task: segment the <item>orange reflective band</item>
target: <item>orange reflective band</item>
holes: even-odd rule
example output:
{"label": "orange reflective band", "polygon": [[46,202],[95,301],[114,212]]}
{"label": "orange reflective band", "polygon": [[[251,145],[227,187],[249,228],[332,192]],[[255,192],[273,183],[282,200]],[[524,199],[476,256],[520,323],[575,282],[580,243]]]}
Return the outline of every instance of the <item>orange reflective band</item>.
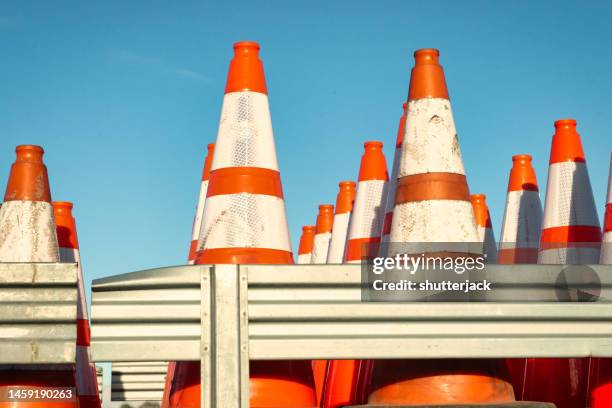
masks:
{"label": "orange reflective band", "polygon": [[532,156],[525,154],[521,154],[512,156],[513,164],[512,168],[510,172],[510,177],[508,187],[508,191],[519,191],[523,190],[532,191],[539,191],[535,171],[532,165]]}
{"label": "orange reflective band", "polygon": [[22,145],[16,147],[16,160],[11,167],[7,188],[5,194],[4,201],[35,201],[50,202],[51,200],[47,171],[42,159],[44,151],[40,146],[28,145]]}
{"label": "orange reflective band", "polygon": [[608,203],[606,206],[604,218],[604,232],[611,232],[612,230],[612,203]]}
{"label": "orange reflective band", "polygon": [[339,184],[339,191],[337,197],[336,203],[335,214],[339,214],[348,213],[352,211],[353,207],[356,189],[356,183],[352,181],[341,181]]}
{"label": "orange reflective band", "polygon": [[73,204],[70,202],[53,202],[54,217],[58,241],[58,246],[61,248],[65,248],[78,249],[79,247],[75,221],[74,217],[72,215]]}
{"label": "orange reflective band", "polygon": [[599,247],[602,237],[601,229],[597,226],[560,226],[558,227],[546,228],[542,230],[540,250],[548,249],[571,247]]}
{"label": "orange reflective band", "polygon": [[234,57],[230,63],[229,71],[225,91],[225,93],[249,91],[267,94],[267,89],[265,79],[263,64],[258,55],[260,47],[256,42],[243,41],[234,44]]}
{"label": "orange reflective band", "polygon": [[77,335],[76,344],[80,346],[85,346],[90,347],[90,341],[91,335],[90,330],[89,323],[87,319],[77,319]]}
{"label": "orange reflective band", "polygon": [[265,248],[215,248],[213,249],[205,249],[199,252],[196,258],[196,264],[293,264],[293,254],[289,251]]}
{"label": "orange reflective band", "polygon": [[414,52],[415,64],[411,74],[409,89],[408,101],[411,101],[426,98],[438,98],[449,99],[448,92],[445,80],[444,72],[438,60],[439,52],[437,49],[421,49]]}
{"label": "orange reflective band", "polygon": [[403,177],[399,179],[396,192],[395,204],[400,204],[410,202],[430,200],[447,200],[470,201],[470,195],[465,175],[453,173],[423,173]]}
{"label": "orange reflective band", "polygon": [[198,241],[199,240],[192,240],[190,244],[189,254],[188,256],[188,260],[191,261],[195,260],[196,256]]}
{"label": "orange reflective band", "polygon": [[316,227],[314,226],[302,226],[302,234],[300,240],[298,251],[298,255],[300,255],[312,253],[314,242],[314,238]]}
{"label": "orange reflective band", "polygon": [[391,231],[391,227],[393,215],[392,211],[388,213],[386,213],[384,218],[383,225],[383,230],[382,234],[385,235],[389,235]]}
{"label": "orange reflective band", "polygon": [[538,255],[538,248],[505,248],[499,250],[498,254],[497,263],[500,264],[533,264],[537,263]]}
{"label": "orange reflective band", "polygon": [[209,180],[210,176],[210,171],[212,163],[214,151],[215,144],[208,144],[207,147],[208,150],[204,165],[202,177],[202,181],[205,181]]}
{"label": "orange reflective band", "polygon": [[561,120],[558,120],[554,123],[555,127],[555,133],[553,137],[549,164],[571,161],[576,162],[585,162],[585,156],[580,137],[576,130],[577,123],[576,120],[570,119],[565,119]]}
{"label": "orange reflective band", "polygon": [[212,171],[207,191],[207,197],[219,195],[236,194],[245,193],[275,196],[282,199],[283,194],[280,176],[279,172],[274,170],[254,167],[230,167],[217,169]]}
{"label": "orange reflective band", "polygon": [[333,222],[334,206],[327,204],[325,205],[319,205],[319,212],[316,221],[316,234],[328,233],[332,231]]}
{"label": "orange reflective band", "polygon": [[368,258],[376,256],[378,252],[379,244],[382,238],[378,237],[372,237],[368,238],[359,238],[348,240],[346,250],[345,261],[353,261],[360,260],[363,258]]}

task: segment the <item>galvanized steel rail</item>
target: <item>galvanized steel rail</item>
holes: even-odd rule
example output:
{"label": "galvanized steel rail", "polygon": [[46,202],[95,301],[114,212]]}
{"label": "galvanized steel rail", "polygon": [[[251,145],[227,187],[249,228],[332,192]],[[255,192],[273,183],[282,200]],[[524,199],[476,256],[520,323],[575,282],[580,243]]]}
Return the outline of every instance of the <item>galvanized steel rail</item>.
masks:
{"label": "galvanized steel rail", "polygon": [[[543,357],[612,357],[612,304],[605,299],[611,299],[612,277],[609,266],[591,266],[601,279],[601,301],[588,303],[536,302],[439,303],[435,302],[385,303],[361,303],[361,270],[359,265],[218,265],[214,266],[185,266],[142,271],[94,281],[92,297],[92,348],[95,361],[200,360],[202,369],[202,407],[248,407],[248,359],[443,358]],[[508,287],[498,295],[505,299],[516,293],[529,295],[527,287],[537,286],[535,294],[545,300],[555,300],[559,270],[542,265],[512,266],[510,273],[505,273],[505,266],[490,266]]]}

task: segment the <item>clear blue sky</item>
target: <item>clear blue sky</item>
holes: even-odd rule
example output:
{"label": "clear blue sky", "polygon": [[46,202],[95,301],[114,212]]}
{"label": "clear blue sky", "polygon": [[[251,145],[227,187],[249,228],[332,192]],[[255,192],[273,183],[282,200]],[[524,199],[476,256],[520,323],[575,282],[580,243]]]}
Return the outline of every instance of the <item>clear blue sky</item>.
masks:
{"label": "clear blue sky", "polygon": [[0,2],[0,183],[4,187],[16,144],[39,144],[45,147],[53,199],[74,201],[86,279],[185,262],[206,144],[216,138],[225,79],[235,40],[258,40],[266,71],[274,129],[294,249],[298,245],[300,225],[314,223],[318,203],[334,203],[338,180],[356,178],[363,140],[382,139],[390,166],[402,102],[406,99],[413,50],[425,47],[440,48],[471,191],[487,193],[497,236],[500,226],[512,153],[532,153],[543,193],[554,119],[569,117],[577,118],[600,216],[604,205],[612,136],[612,24],[612,3],[539,1],[385,1],[267,2],[228,2],[106,1],[19,1]]}

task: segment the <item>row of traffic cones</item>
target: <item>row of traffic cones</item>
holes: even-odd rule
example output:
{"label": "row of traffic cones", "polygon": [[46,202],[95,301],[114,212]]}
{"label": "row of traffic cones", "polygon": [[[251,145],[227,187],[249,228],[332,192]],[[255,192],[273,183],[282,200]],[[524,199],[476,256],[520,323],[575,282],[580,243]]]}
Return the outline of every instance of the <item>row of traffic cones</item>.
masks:
{"label": "row of traffic cones", "polygon": [[100,404],[95,365],[91,362],[90,351],[90,331],[75,219],[72,214],[73,204],[69,202],[52,202],[46,167],[43,163],[43,150],[40,146],[23,145],[16,148],[16,160],[11,169],[3,204],[0,210],[0,262],[62,262],[78,264],[77,320],[76,325],[76,364],[56,365],[20,365],[0,367],[0,395],[7,395],[6,391],[11,387],[43,390],[52,387],[69,387],[75,390],[76,398],[54,402],[16,402],[0,401],[0,408],[36,408],[40,407],[63,408],[99,408]]}

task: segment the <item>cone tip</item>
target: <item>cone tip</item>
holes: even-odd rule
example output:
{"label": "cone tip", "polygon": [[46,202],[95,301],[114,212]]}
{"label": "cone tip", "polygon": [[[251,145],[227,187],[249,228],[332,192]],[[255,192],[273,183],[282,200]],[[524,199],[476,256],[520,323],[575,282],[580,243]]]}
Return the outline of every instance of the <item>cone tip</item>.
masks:
{"label": "cone tip", "polygon": [[236,53],[242,50],[246,52],[250,51],[254,51],[256,52],[260,50],[260,46],[257,42],[251,41],[239,41],[234,43],[233,47]]}
{"label": "cone tip", "polygon": [[561,119],[554,122],[555,132],[553,139],[549,164],[565,162],[586,162],[585,157],[580,136],[576,130],[577,121],[574,119]]}
{"label": "cone tip", "polygon": [[331,211],[333,211],[334,206],[331,204],[322,204],[318,207],[320,211],[320,212]]}
{"label": "cone tip", "polygon": [[44,153],[44,149],[40,146],[36,145],[18,145],[16,148],[16,153],[30,151]]}
{"label": "cone tip", "polygon": [[438,64],[439,54],[439,50],[434,48],[426,48],[422,49],[414,51],[414,56],[416,65],[427,64]]}
{"label": "cone tip", "polygon": [[314,225],[310,225],[308,226],[304,226],[302,227],[302,231],[306,233],[309,232],[315,233],[315,228],[316,228]]}
{"label": "cone tip", "polygon": [[363,144],[366,149],[369,148],[382,149],[383,146],[383,142],[379,141],[367,141]]}
{"label": "cone tip", "polygon": [[528,154],[518,154],[512,156],[513,163],[516,164],[530,163],[532,160],[532,156]]}
{"label": "cone tip", "polygon": [[554,122],[554,125],[556,129],[572,127],[576,128],[577,122],[575,119],[559,119]]}
{"label": "cone tip", "polygon": [[212,151],[214,149],[215,145],[214,143],[209,143],[208,145],[207,143],[207,148],[208,152]]}
{"label": "cone tip", "polygon": [[73,204],[72,202],[64,201],[53,201],[52,204],[54,208],[61,209],[65,209],[70,210],[73,208]]}
{"label": "cone tip", "polygon": [[484,194],[472,194],[471,197],[472,202],[477,202],[484,201],[482,202],[486,201],[486,195]]}
{"label": "cone tip", "polygon": [[342,189],[347,189],[354,188],[356,187],[356,183],[353,181],[340,181],[339,183],[339,187]]}

